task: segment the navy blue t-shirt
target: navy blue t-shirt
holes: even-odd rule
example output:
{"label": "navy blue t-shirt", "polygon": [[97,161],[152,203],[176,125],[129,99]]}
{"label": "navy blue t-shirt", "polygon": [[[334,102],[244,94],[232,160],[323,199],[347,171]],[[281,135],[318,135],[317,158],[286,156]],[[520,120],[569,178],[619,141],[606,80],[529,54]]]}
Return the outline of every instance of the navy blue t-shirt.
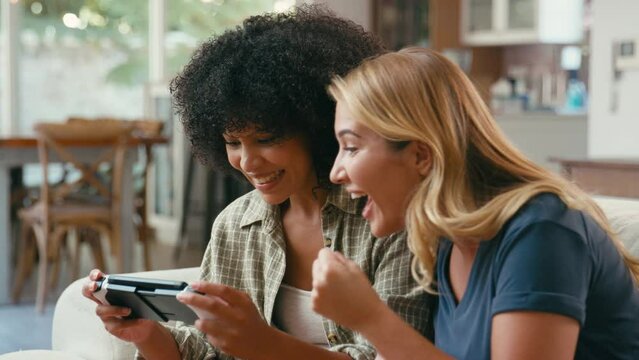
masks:
{"label": "navy blue t-shirt", "polygon": [[536,311],[560,314],[576,319],[581,324],[575,359],[639,359],[639,291],[615,246],[606,234],[591,217],[579,211],[570,209],[554,194],[542,194],[532,199],[513,216],[493,239],[481,242],[473,263],[468,284],[461,301],[457,304],[450,286],[448,273],[452,242],[442,239],[438,254],[436,271],[441,295],[435,317],[435,342],[437,347],[458,359],[490,359],[490,345],[492,317],[499,313],[513,311]]}

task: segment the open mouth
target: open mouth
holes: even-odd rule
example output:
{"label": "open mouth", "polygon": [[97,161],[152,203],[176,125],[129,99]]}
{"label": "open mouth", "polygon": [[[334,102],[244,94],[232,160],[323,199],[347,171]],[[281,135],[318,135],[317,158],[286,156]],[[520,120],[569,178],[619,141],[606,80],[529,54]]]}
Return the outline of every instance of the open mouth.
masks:
{"label": "open mouth", "polygon": [[365,197],[368,195],[364,193],[350,193],[351,198],[354,199],[358,199],[364,197]]}
{"label": "open mouth", "polygon": [[357,199],[366,198],[366,203],[362,211],[362,216],[367,219],[370,220],[370,218],[372,214],[372,207],[373,203],[374,203],[372,199],[368,194],[360,192],[351,192],[350,195],[352,199]]}
{"label": "open mouth", "polygon": [[279,170],[277,171],[272,173],[265,176],[261,176],[259,177],[253,176],[252,178],[255,184],[260,185],[264,185],[272,182],[280,178],[284,172],[284,170]]}

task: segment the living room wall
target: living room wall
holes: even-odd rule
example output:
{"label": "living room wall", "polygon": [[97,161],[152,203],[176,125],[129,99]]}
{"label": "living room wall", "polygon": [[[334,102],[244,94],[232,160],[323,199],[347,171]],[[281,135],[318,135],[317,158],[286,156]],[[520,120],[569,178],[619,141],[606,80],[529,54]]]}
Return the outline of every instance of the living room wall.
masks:
{"label": "living room wall", "polygon": [[371,29],[372,10],[371,1],[369,0],[350,0],[346,1],[342,0],[318,0],[312,1],[306,0],[308,1],[297,1],[298,4],[302,2],[311,3],[324,3],[336,13],[341,16],[348,18],[361,25],[367,30]]}
{"label": "living room wall", "polygon": [[592,4],[591,49],[590,101],[589,116],[589,140],[588,153],[591,158],[639,158],[639,103],[637,99],[639,92],[639,68],[624,71],[617,80],[613,76],[613,45],[615,41],[635,39],[639,38],[639,29],[636,25],[636,19],[639,14],[639,2],[635,0],[593,0]]}

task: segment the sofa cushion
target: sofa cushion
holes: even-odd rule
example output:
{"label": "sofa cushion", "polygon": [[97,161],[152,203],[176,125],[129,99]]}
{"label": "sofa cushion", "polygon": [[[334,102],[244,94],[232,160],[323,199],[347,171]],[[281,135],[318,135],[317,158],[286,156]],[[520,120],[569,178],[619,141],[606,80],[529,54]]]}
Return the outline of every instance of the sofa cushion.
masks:
{"label": "sofa cushion", "polygon": [[611,197],[595,196],[595,200],[605,213],[614,231],[616,231],[620,239],[632,255],[639,258],[639,199],[619,198]]}

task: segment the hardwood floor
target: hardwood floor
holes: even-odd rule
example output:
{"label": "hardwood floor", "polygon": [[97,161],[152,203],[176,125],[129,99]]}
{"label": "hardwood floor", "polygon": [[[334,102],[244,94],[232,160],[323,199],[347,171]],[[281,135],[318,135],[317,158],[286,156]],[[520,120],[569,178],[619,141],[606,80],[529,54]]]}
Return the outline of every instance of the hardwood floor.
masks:
{"label": "hardwood floor", "polygon": [[14,351],[36,349],[51,349],[51,332],[54,304],[49,302],[46,306],[44,314],[37,314],[34,309],[34,303],[32,301],[13,306],[0,306],[0,339],[0,355]]}
{"label": "hardwood floor", "polygon": [[[40,349],[51,349],[51,333],[53,313],[56,300],[66,286],[72,282],[63,264],[61,272],[61,277],[57,288],[49,294],[46,308],[44,314],[40,314],[35,311],[35,276],[32,275],[25,287],[22,298],[19,304],[13,305],[0,306],[0,354],[21,350]],[[176,263],[173,259],[173,246],[160,243],[152,243],[152,266],[154,270],[197,266],[201,263],[202,250],[191,245],[182,251],[180,258]],[[94,267],[89,261],[91,257],[87,249],[82,250],[86,252],[82,257],[83,261],[80,267],[80,274],[86,274]],[[141,265],[141,249],[136,247],[134,270],[143,271]]]}

